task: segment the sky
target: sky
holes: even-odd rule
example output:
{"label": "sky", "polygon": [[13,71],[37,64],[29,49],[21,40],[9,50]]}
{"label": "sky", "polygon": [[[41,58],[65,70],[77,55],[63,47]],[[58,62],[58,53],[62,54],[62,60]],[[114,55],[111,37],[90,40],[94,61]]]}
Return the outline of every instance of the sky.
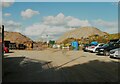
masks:
{"label": "sky", "polygon": [[33,40],[38,40],[42,38],[46,40],[50,40],[49,39],[53,40],[57,40],[60,36],[66,32],[74,29],[79,28],[86,26],[92,26],[97,28],[101,30],[102,31],[110,33],[117,33],[118,31],[118,4],[115,2],[4,2],[2,6],[2,22],[5,26],[5,30],[8,31],[12,31],[19,32],[29,37]]}

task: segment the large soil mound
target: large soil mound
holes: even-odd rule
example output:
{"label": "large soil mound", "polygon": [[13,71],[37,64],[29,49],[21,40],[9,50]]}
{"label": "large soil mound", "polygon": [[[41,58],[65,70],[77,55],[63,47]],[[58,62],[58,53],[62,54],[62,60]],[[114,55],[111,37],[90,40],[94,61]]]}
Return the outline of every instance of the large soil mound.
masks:
{"label": "large soil mound", "polygon": [[60,37],[57,41],[57,42],[61,42],[66,39],[69,38],[73,38],[80,39],[81,37],[86,38],[92,35],[96,35],[96,34],[100,36],[106,35],[108,33],[103,32],[97,28],[93,27],[80,27],[82,28],[78,28],[74,30],[69,31],[64,34],[62,34],[64,35]]}

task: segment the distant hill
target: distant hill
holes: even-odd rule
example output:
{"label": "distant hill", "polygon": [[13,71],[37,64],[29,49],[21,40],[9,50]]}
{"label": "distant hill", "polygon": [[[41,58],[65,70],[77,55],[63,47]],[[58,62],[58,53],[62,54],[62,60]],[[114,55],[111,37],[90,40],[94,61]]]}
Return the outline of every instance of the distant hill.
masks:
{"label": "distant hill", "polygon": [[28,42],[33,42],[31,39],[22,34],[18,32],[12,32],[4,31],[4,39],[5,41],[9,41],[20,44],[23,43],[21,44]]}
{"label": "distant hill", "polygon": [[86,38],[92,35],[97,35],[101,36],[108,35],[108,33],[102,31],[95,27],[80,27],[82,28],[78,28],[74,30],[69,31],[64,34],[62,34],[64,35],[60,37],[57,41],[58,43],[63,41],[68,38],[76,38],[74,39]]}

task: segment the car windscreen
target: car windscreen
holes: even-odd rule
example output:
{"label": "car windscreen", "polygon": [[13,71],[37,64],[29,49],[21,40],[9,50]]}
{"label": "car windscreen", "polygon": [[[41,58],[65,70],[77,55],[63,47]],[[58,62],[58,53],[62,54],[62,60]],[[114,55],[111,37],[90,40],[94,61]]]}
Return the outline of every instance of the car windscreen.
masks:
{"label": "car windscreen", "polygon": [[101,44],[98,46],[103,46],[105,44]]}
{"label": "car windscreen", "polygon": [[108,44],[112,45],[116,43],[117,42],[109,42]]}
{"label": "car windscreen", "polygon": [[84,44],[84,46],[89,46],[89,44]]}
{"label": "car windscreen", "polygon": [[101,47],[105,47],[109,46],[109,44],[105,44]]}

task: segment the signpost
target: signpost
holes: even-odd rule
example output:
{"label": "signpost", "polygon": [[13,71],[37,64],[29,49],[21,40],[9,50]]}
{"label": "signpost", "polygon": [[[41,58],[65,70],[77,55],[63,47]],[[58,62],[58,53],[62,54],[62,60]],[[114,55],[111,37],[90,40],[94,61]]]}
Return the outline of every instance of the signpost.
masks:
{"label": "signpost", "polygon": [[0,26],[0,82],[2,82],[2,77],[3,73],[2,75],[3,69],[2,71],[3,67],[2,69],[3,66],[2,65],[4,53],[3,47],[4,35],[4,26],[2,26],[4,25]]}

